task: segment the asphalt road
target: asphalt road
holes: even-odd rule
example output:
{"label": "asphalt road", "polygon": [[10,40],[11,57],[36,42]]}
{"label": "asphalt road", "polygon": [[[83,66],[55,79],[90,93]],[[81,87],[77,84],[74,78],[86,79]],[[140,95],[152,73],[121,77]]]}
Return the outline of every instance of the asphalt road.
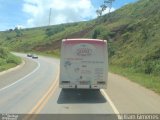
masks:
{"label": "asphalt road", "polygon": [[[36,105],[40,98],[42,98],[48,89],[48,88],[52,82],[53,81],[55,80],[55,76],[57,75],[57,72],[59,61],[55,59],[46,58],[42,57],[41,58],[37,60],[38,59],[33,60],[32,58],[28,58],[24,57],[27,55],[17,54],[24,58],[26,64],[20,69],[16,70],[6,74],[0,76],[0,84],[3,83],[3,89],[1,85],[0,94],[0,113],[27,113]],[[12,81],[12,85],[11,83]]]}
{"label": "asphalt road", "polygon": [[45,119],[46,117],[58,119],[82,119],[90,120],[97,119],[101,120],[106,119],[106,115],[110,114],[127,113],[137,113],[141,114],[150,113],[160,113],[160,96],[151,91],[132,82],[123,77],[113,74],[109,73],[108,87],[107,90],[103,90],[99,91],[95,90],[63,90],[58,87],[59,61],[58,59],[55,59],[41,56],[37,59],[28,58],[23,54],[16,54],[23,58],[26,64],[16,70],[5,74],[0,75],[0,113],[12,113],[19,114],[17,113],[26,114],[43,114],[43,116],[27,116],[26,119],[37,118]]}
{"label": "asphalt road", "polygon": [[[105,114],[114,114],[112,107],[106,98],[101,91],[93,90],[95,91],[87,90],[75,90],[77,91],[71,90],[63,90],[58,87],[59,67],[59,60],[57,59],[49,58],[40,56],[38,59],[34,59],[26,57],[26,55],[22,54],[16,54],[21,57],[25,60],[25,65],[15,70],[0,76],[0,86],[1,84],[0,91],[0,113],[6,113],[25,114],[29,113],[30,114],[52,114],[56,115],[63,114],[84,114],[89,116],[85,117],[87,116],[83,116],[88,119],[106,119]],[[82,119],[82,115],[78,118]],[[28,117],[27,120],[32,118]],[[96,116],[90,116],[94,114]],[[70,119],[75,119],[73,118],[67,118]],[[66,117],[65,115],[62,119]]]}

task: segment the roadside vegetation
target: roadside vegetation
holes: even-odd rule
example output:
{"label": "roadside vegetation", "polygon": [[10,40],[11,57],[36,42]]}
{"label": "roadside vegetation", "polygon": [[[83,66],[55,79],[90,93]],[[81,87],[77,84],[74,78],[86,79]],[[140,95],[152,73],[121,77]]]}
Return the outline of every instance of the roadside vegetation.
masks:
{"label": "roadside vegetation", "polygon": [[155,92],[160,94],[160,77],[153,74],[147,74],[140,72],[135,72],[135,70],[130,68],[125,68],[114,65],[110,65],[109,68],[110,72],[122,75],[123,76],[134,82],[135,82],[152,90],[155,91]]}
{"label": "roadside vegetation", "polygon": [[140,84],[155,91],[155,92],[160,93],[160,34],[159,36],[160,30],[160,20],[159,22],[160,14],[160,10],[158,10],[160,4],[158,0],[140,0],[134,4],[130,4],[110,14],[108,18],[107,15],[98,18],[97,22],[101,23],[104,20],[103,24],[99,24],[99,25],[95,27],[91,35],[94,38],[107,39],[109,47],[109,57],[110,71],[125,76],[131,80]]}
{"label": "roadside vegetation", "polygon": [[14,67],[19,64],[21,63],[21,59],[20,58],[13,55],[14,54],[9,53],[7,49],[3,48],[0,48],[0,72],[8,69]]}
{"label": "roadside vegetation", "polygon": [[61,40],[65,38],[87,38],[104,39],[108,40],[109,53],[109,57],[110,71],[123,75],[136,82],[159,93],[160,93],[160,8],[160,4],[159,0],[140,0],[137,2],[132,4],[128,4],[121,8],[115,11],[103,16],[99,15],[98,18],[90,21],[73,23],[63,24],[36,28],[24,29],[19,29],[9,30],[4,32],[0,32],[0,45],[7,47],[11,50],[17,51],[28,52],[36,52],[47,55],[54,55],[59,56],[60,52]]}

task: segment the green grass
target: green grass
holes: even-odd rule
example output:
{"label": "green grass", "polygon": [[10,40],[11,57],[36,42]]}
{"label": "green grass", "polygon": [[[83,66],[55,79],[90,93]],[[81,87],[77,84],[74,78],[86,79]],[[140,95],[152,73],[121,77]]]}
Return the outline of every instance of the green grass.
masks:
{"label": "green grass", "polygon": [[[31,51],[35,51],[38,46],[42,46],[45,48],[44,51],[48,51],[48,45],[52,45],[54,41],[59,40],[61,40],[73,34],[89,27],[93,26],[94,23],[90,22],[84,22],[72,23],[56,25],[41,27],[26,29],[14,30],[10,31],[0,32],[0,45],[7,47],[11,50],[18,51],[25,51],[23,52]],[[19,32],[20,33],[22,34],[19,35]],[[17,35],[18,34],[18,37]]]}
{"label": "green grass", "polygon": [[0,72],[8,69],[16,66],[20,64],[21,62],[21,58],[14,55],[10,53],[9,52],[8,50],[4,48],[0,48]]}
{"label": "green grass", "polygon": [[4,71],[17,66],[18,65],[13,63],[10,63],[2,65],[0,67],[0,72]]}
{"label": "green grass", "polygon": [[137,83],[145,87],[154,91],[159,94],[160,94],[160,76],[156,76],[151,74],[152,75],[148,75],[143,73],[139,73],[135,72],[135,70],[128,68],[124,68],[113,65],[110,65],[109,67],[109,71],[113,73],[119,74],[127,78],[132,81]]}

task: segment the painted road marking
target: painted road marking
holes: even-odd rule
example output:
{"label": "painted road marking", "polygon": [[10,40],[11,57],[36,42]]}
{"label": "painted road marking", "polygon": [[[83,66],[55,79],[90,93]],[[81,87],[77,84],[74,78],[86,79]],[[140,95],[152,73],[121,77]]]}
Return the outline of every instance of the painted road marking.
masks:
{"label": "painted road marking", "polygon": [[33,71],[22,78],[21,78],[15,82],[11,84],[0,89],[0,92],[18,83],[22,81],[37,71],[40,67],[40,63],[36,61],[35,61],[38,65]]}
{"label": "painted road marking", "polygon": [[[48,101],[55,91],[58,85],[58,75],[60,74],[57,74],[56,80],[55,80],[47,92],[42,98],[36,105],[29,113],[30,114],[26,116],[23,120],[35,120],[37,116],[37,115],[44,107],[47,103]],[[120,113],[119,112],[113,103],[110,98],[104,90],[101,90],[101,92],[107,100],[111,106],[114,112],[117,116],[119,118],[120,118],[119,115]]]}
{"label": "painted road marking", "polygon": [[56,77],[56,78],[53,82],[50,87],[46,93],[38,102],[34,107],[29,113],[26,117],[25,115],[25,118],[22,120],[35,120],[37,116],[38,113],[42,110],[49,100],[55,91],[58,85],[59,71],[59,69]]}
{"label": "painted road marking", "polygon": [[118,110],[115,106],[113,102],[112,102],[110,98],[104,90],[101,90],[101,92],[107,100],[111,106],[115,114],[118,114],[116,115],[120,114]]}

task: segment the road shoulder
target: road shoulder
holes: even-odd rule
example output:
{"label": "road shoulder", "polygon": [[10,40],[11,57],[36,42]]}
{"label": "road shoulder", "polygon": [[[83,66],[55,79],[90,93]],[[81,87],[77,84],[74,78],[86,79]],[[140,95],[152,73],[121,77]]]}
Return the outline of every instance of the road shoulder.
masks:
{"label": "road shoulder", "polygon": [[24,62],[23,58],[21,64],[18,65],[14,67],[4,71],[0,72],[0,76],[8,73],[19,69],[23,67],[25,64],[25,60]]}
{"label": "road shoulder", "polygon": [[146,114],[159,113],[160,109],[160,96],[154,92],[138,84],[131,81],[126,78],[116,74],[110,73],[109,74],[109,78],[108,82],[107,89],[105,90],[120,113],[139,113]]}
{"label": "road shoulder", "polygon": [[22,57],[22,58],[24,62],[21,63],[21,64],[14,68],[8,69],[10,70],[4,71],[4,72],[0,74],[0,89],[1,89],[15,82],[29,73],[35,69],[37,65],[37,63],[32,60],[28,59],[29,58]]}

